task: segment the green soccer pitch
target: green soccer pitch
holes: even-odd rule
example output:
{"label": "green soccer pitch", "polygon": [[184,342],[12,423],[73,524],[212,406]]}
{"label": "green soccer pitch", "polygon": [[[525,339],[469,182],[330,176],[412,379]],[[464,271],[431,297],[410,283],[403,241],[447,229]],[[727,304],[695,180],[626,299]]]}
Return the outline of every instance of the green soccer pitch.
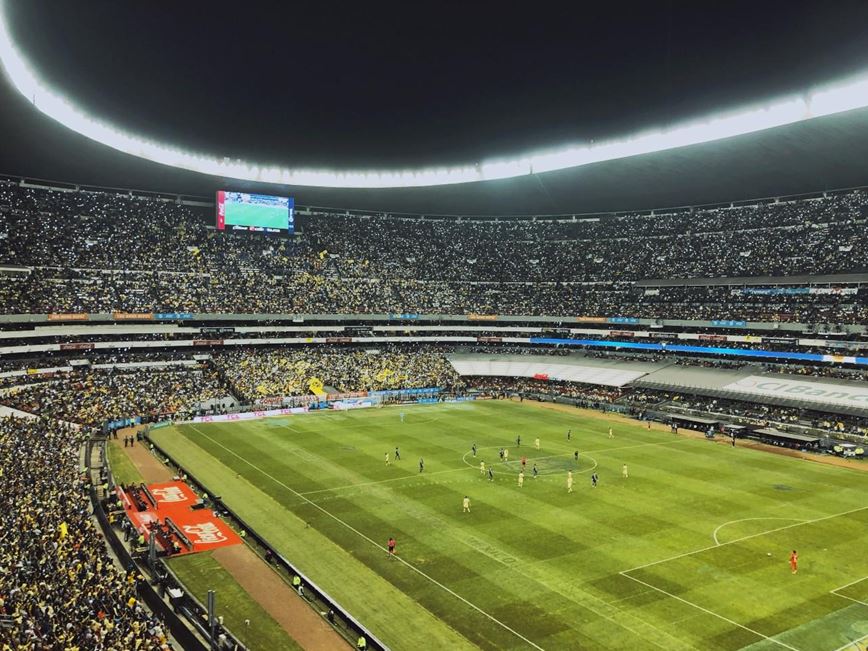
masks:
{"label": "green soccer pitch", "polygon": [[230,225],[238,225],[285,229],[287,228],[288,208],[279,206],[269,206],[256,204],[236,203],[225,203],[225,224]]}
{"label": "green soccer pitch", "polygon": [[[395,651],[422,649],[655,649],[844,651],[868,634],[868,473],[646,429],[635,422],[578,409],[567,411],[505,401],[474,402],[319,413],[236,423],[187,425],[153,431],[154,440],[225,502]],[[528,470],[522,489],[516,484],[521,455],[527,455]],[[792,575],[787,559],[792,548],[799,551],[799,572]],[[384,548],[390,535],[397,539],[397,557],[390,560]],[[494,466],[494,481],[479,472],[479,460]],[[574,469],[574,493],[566,492],[566,473]],[[497,457],[501,445],[509,448],[508,464]],[[464,495],[471,499],[471,513],[461,512]],[[599,486],[591,487],[591,473],[599,475]],[[530,471],[535,462],[541,475],[535,480]]]}

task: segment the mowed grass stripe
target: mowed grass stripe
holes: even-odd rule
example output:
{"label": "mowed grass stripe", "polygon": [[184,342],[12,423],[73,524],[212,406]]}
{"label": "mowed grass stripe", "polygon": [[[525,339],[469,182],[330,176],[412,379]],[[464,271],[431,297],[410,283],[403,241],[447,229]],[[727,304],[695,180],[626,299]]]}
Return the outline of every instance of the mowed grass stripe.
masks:
{"label": "mowed grass stripe", "polygon": [[[255,529],[304,572],[314,577],[322,588],[340,599],[342,604],[394,649],[424,648],[434,638],[449,648],[462,649],[475,648],[471,642],[406,594],[393,586],[381,575],[370,572],[351,550],[334,542],[315,528],[306,527],[305,520],[263,491],[235,468],[220,461],[215,454],[219,449],[205,450],[171,427],[153,432],[155,440],[179,461],[210,487],[219,487],[221,497]],[[397,621],[407,625],[396,626]]]}
{"label": "mowed grass stripe", "polygon": [[[619,575],[625,569],[713,544],[711,533],[722,524],[749,516],[811,519],[864,503],[866,480],[861,474],[746,449],[729,447],[614,422],[615,439],[606,438],[610,421],[585,412],[563,413],[503,401],[453,407],[441,405],[301,416],[205,428],[210,435],[296,491],[315,490],[310,499],[380,544],[392,532],[397,532],[400,552],[431,575],[545,648],[616,648],[687,648],[736,649],[757,641],[754,635]],[[443,593],[387,562],[375,546],[367,553],[358,538],[283,487],[266,480],[195,432],[186,434],[277,501],[348,550],[366,566],[364,572],[386,578],[484,648],[522,648],[520,640],[502,638],[486,621],[462,622],[463,614]],[[512,470],[498,465],[496,448],[509,445],[511,461],[519,454],[572,456],[574,448],[598,458],[601,487],[592,491],[586,475],[576,474],[576,493],[567,496],[563,474],[525,480],[525,489],[518,490]],[[732,563],[731,575],[721,580],[723,598],[736,589],[740,599],[768,600],[783,629],[797,622],[786,603],[774,610],[776,584],[756,580],[750,562]],[[462,460],[473,441],[485,448],[479,455],[494,461],[497,481],[488,482]],[[834,607],[820,597],[822,581],[811,581],[804,596],[820,609]],[[702,582],[714,595],[714,582],[705,581],[710,568],[706,564],[682,580]],[[769,522],[731,524],[739,535],[769,528]],[[386,468],[382,453],[393,451],[398,444],[405,459]],[[459,502],[465,493],[473,498],[473,513],[462,519]],[[426,457],[426,472],[419,478],[416,464],[419,453]],[[620,467],[627,461],[631,478],[621,482]],[[539,433],[543,450],[533,450],[533,438]],[[518,430],[523,434],[520,450],[513,443]],[[857,531],[849,545],[865,542]],[[566,429],[573,429],[573,441],[566,442]],[[764,623],[757,631],[778,630]],[[400,422],[399,409],[405,410],[405,423]]]}
{"label": "mowed grass stripe", "polygon": [[[200,434],[213,443],[224,448],[241,461],[260,471],[264,475],[276,483],[280,484],[299,498],[328,517],[345,527],[375,547],[385,552],[387,548],[382,544],[377,542],[361,531],[355,528],[350,524],[296,492],[276,478],[260,468],[242,456],[200,431]],[[419,568],[397,555],[395,559],[419,575],[430,581],[478,613],[540,651],[544,651],[541,647],[507,624],[501,621],[475,604],[429,575]]]}

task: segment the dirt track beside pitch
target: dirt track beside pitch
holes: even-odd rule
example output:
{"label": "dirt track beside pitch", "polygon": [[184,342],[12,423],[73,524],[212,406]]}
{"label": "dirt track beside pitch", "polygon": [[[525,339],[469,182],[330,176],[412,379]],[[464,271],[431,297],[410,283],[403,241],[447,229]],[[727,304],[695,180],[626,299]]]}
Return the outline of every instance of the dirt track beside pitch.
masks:
{"label": "dirt track beside pitch", "polygon": [[[256,603],[274,618],[284,631],[306,650],[317,651],[327,651],[349,647],[348,642],[330,626],[323,617],[302,600],[282,578],[270,567],[246,544],[217,549],[212,552],[213,558],[222,566]],[[132,434],[134,429],[120,430],[118,439],[109,442],[123,450],[147,483],[157,483],[173,480],[172,468],[162,463],[150,453],[145,443],[137,442],[134,447],[122,447],[123,436]]]}

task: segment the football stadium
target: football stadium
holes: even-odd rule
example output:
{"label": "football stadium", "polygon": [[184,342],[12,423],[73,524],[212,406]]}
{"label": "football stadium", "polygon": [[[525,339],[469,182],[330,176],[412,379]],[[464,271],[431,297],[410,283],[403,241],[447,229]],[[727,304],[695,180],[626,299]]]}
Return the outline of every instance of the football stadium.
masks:
{"label": "football stadium", "polygon": [[0,650],[482,650],[866,651],[868,645],[868,22],[865,4],[754,3],[696,6],[657,2],[606,6],[289,6],[185,3],[168,14],[149,4],[0,2],[0,563]]}

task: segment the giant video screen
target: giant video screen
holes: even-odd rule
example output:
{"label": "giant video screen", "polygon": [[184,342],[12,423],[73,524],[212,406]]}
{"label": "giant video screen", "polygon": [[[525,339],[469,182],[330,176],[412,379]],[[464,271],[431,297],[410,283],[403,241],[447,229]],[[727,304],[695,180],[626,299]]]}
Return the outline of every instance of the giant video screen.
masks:
{"label": "giant video screen", "polygon": [[218,230],[236,230],[275,233],[294,233],[294,198],[222,190],[217,192],[217,221],[216,226]]}

